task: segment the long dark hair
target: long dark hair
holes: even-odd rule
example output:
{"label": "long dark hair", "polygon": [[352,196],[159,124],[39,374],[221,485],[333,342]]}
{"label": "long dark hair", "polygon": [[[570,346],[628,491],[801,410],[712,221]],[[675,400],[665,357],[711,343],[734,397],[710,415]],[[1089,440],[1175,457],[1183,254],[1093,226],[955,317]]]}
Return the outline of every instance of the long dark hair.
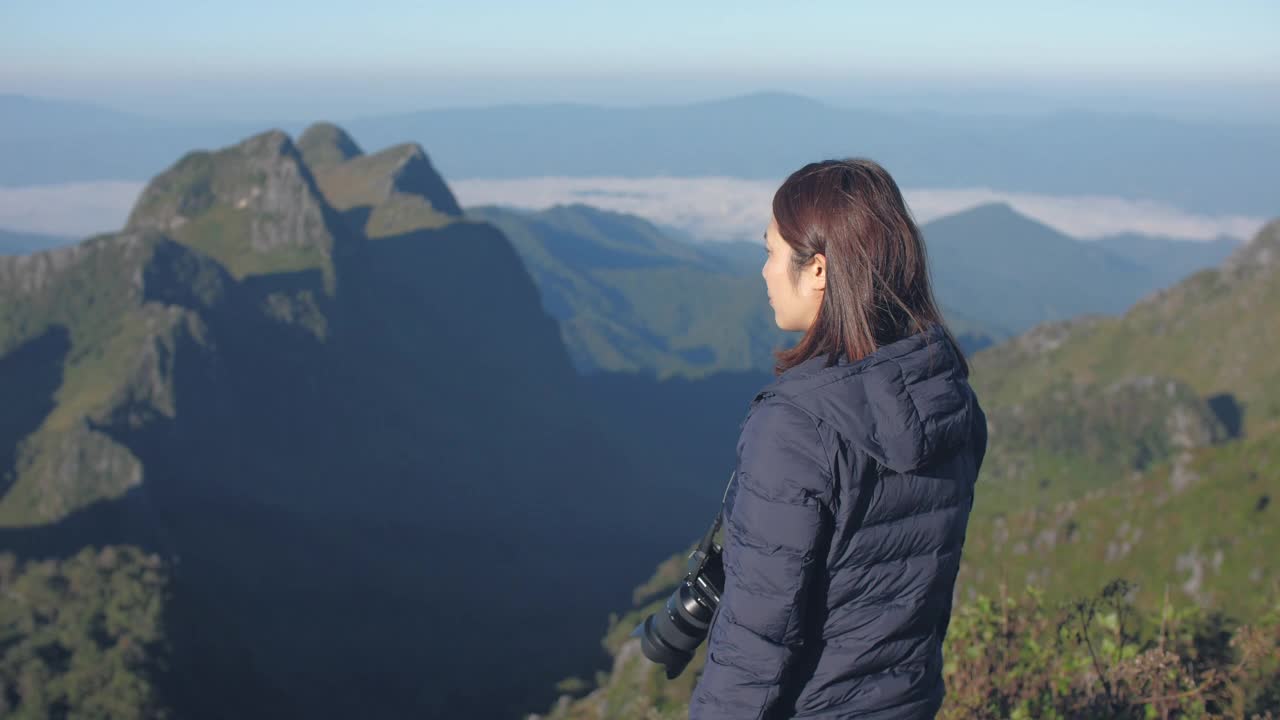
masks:
{"label": "long dark hair", "polygon": [[946,326],[932,293],[924,242],[899,189],[889,173],[876,162],[862,158],[813,162],[792,173],[773,195],[772,210],[781,237],[793,250],[788,274],[794,287],[803,269],[819,252],[825,256],[827,275],[824,294],[816,319],[795,347],[776,352],[776,375],[819,354],[828,354],[827,366],[835,364],[840,353],[854,363],[886,344],[923,331],[931,325],[940,325],[947,340],[952,344],[965,376],[970,368],[952,334]]}

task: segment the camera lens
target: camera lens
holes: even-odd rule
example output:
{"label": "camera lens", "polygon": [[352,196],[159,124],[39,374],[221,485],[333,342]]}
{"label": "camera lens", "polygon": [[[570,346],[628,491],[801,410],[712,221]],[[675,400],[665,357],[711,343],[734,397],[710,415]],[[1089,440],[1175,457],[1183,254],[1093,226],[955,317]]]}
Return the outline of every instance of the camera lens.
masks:
{"label": "camera lens", "polygon": [[[712,541],[721,525],[724,502],[722,497],[722,510],[697,546],[689,555],[689,568],[687,574],[668,598],[663,609],[650,615],[632,631],[631,637],[641,637],[641,649],[646,658],[665,667],[668,680],[677,678],[692,659],[697,647],[705,638],[719,605],[725,577],[722,553],[724,549]],[[730,487],[737,470],[730,474]],[[730,490],[726,487],[725,498]]]}
{"label": "camera lens", "polygon": [[641,636],[642,651],[648,659],[666,667],[668,680],[677,677],[691,660],[697,648],[705,637],[715,610],[699,598],[691,583],[686,580],[669,596],[663,610],[650,615],[632,634]]}

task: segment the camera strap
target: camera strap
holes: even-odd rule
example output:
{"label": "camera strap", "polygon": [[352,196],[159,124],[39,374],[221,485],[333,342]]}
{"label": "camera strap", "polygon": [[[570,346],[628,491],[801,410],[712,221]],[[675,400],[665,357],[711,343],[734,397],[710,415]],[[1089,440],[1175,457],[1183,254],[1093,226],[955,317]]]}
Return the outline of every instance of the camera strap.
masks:
{"label": "camera strap", "polygon": [[[720,508],[711,526],[696,549],[705,557],[712,545],[714,536],[721,526],[723,518],[724,506],[736,472],[736,467],[731,473],[728,483],[723,494]],[[740,426],[740,430],[744,427],[754,409],[759,402],[775,394],[772,390],[760,390],[753,398],[748,407],[747,413]]]}
{"label": "camera strap", "polygon": [[723,495],[721,505],[713,523],[704,536],[698,546],[698,551],[700,551],[705,555],[710,549],[715,535],[721,526],[723,517],[724,507],[728,492],[733,482],[734,477],[736,474],[736,468],[731,474]]}

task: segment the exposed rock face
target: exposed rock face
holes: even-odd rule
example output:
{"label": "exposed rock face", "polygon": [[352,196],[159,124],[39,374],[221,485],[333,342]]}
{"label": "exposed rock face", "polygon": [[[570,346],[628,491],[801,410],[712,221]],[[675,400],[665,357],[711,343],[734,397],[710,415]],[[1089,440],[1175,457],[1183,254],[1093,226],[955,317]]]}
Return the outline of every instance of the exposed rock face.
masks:
{"label": "exposed rock face", "polygon": [[[142,233],[125,233],[97,236],[73,245],[20,256],[0,257],[0,291],[9,302],[39,301],[38,296],[60,281],[82,262],[94,263],[92,256],[99,252],[105,251],[123,263],[123,267],[136,269],[138,260],[145,251]],[[141,277],[136,277],[133,282],[136,289],[141,289]]]}
{"label": "exposed rock face", "polygon": [[14,258],[0,258],[0,356],[27,357],[7,373],[14,388],[7,394],[18,406],[48,409],[13,420],[0,437],[0,446],[17,448],[0,474],[8,473],[10,486],[0,505],[0,524],[30,525],[56,520],[93,502],[115,498],[142,481],[143,469],[137,457],[112,434],[112,427],[141,426],[153,418],[173,418],[177,412],[173,379],[178,348],[203,343],[206,331],[198,310],[219,303],[229,276],[210,260],[152,231],[96,236],[77,245]]}
{"label": "exposed rock face", "polygon": [[333,255],[348,238],[316,186],[314,178],[288,136],[279,130],[259,134],[223,151],[190,153],[147,185],[129,218],[126,230],[158,230],[213,257],[237,277],[320,268],[331,280]]}

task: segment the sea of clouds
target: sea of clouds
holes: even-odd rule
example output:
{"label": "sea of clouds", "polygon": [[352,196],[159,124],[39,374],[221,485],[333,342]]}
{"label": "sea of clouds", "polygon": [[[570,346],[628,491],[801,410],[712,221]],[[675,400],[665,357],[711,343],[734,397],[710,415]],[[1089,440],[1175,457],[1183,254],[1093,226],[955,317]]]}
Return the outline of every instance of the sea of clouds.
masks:
{"label": "sea of clouds", "polygon": [[[493,204],[538,210],[560,204],[582,203],[638,216],[688,232],[696,238],[710,241],[759,239],[769,218],[771,199],[776,186],[773,182],[723,177],[663,177],[641,178],[603,177],[540,177],[517,179],[468,179],[449,182],[462,206]],[[1126,232],[1204,241],[1224,235],[1247,240],[1266,219],[1246,216],[1194,214],[1166,204],[1107,196],[1062,196],[986,189],[905,189],[904,194],[917,221],[922,223],[987,203],[1005,202],[1021,213],[1075,237],[1086,240]],[[27,187],[0,187],[0,229],[43,233],[76,238],[121,228],[144,183],[129,181],[103,181]]]}
{"label": "sea of clouds", "polygon": [[144,185],[135,181],[96,181],[21,187],[0,187],[0,229],[78,238],[122,228]]}
{"label": "sea of clouds", "polygon": [[[776,183],[724,177],[679,178],[543,177],[522,179],[470,179],[449,183],[463,205],[495,204],[535,209],[576,202],[638,215],[658,223],[676,226],[706,240],[759,239],[768,221]],[[907,202],[917,222],[922,223],[988,203],[1005,202],[1020,213],[1082,240],[1129,232],[1193,240],[1210,240],[1225,235],[1247,240],[1261,227],[1265,219],[1238,215],[1214,216],[1191,213],[1166,204],[1106,196],[1061,196],[996,190],[988,188],[942,189],[904,189]]]}

